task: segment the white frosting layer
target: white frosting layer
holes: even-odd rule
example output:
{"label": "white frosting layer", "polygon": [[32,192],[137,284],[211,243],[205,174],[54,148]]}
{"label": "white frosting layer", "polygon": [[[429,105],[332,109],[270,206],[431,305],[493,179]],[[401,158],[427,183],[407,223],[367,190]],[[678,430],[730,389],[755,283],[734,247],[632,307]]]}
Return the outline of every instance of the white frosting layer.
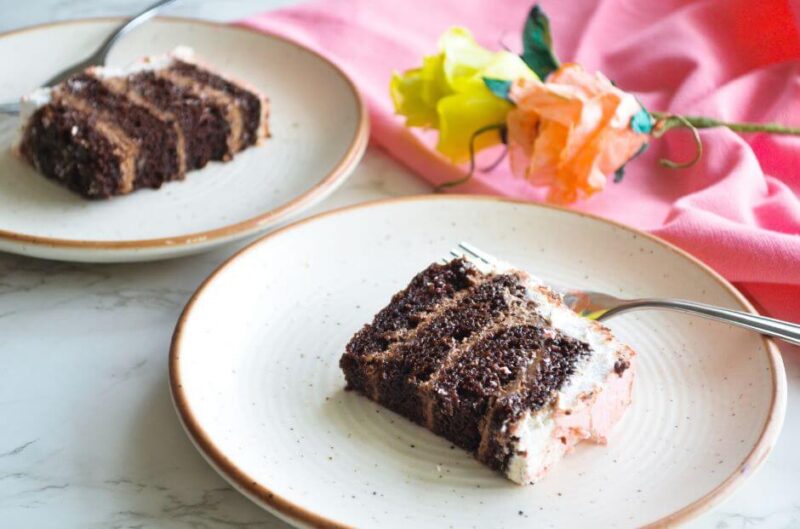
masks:
{"label": "white frosting layer", "polygon": [[186,46],[178,46],[168,53],[162,55],[142,58],[124,67],[93,67],[91,70],[92,74],[99,78],[103,79],[124,77],[142,72],[163,70],[169,67],[175,59],[181,60],[187,62],[193,62],[195,55],[194,50]]}
{"label": "white frosting layer", "polygon": [[558,410],[571,410],[582,404],[580,397],[590,393],[602,391],[618,357],[618,351],[624,346],[609,336],[599,331],[596,323],[575,313],[560,301],[554,303],[548,295],[552,296],[552,291],[543,286],[539,280],[531,278],[527,288],[529,297],[537,303],[537,312],[551,323],[553,327],[565,335],[589,343],[592,353],[575,365],[575,372],[557,394],[554,408],[547,408],[533,414],[527,412],[512,433],[519,439],[506,471],[508,478],[520,484],[530,483],[539,477],[562,457],[568,447],[559,441],[554,433],[556,425],[551,415]]}
{"label": "white frosting layer", "polygon": [[37,109],[49,103],[52,97],[52,89],[44,87],[35,90],[26,96],[23,97],[21,101],[21,118],[24,120],[30,117],[31,114]]}
{"label": "white frosting layer", "polygon": [[[520,484],[527,484],[533,482],[542,471],[551,467],[562,457],[563,451],[555,450],[553,445],[555,434],[555,422],[549,414],[545,413],[532,414],[526,413],[524,417],[518,422],[514,434],[519,437],[516,447],[516,451],[509,461],[506,476],[511,480]],[[517,454],[525,452],[526,456],[521,456]]]}
{"label": "white frosting layer", "polygon": [[13,143],[16,149],[22,140],[25,128],[31,116],[35,113],[37,109],[49,103],[52,98],[52,89],[43,87],[35,90],[29,94],[21,98],[20,103],[20,118],[16,136]]}
{"label": "white frosting layer", "polygon": [[[519,439],[509,463],[506,474],[509,479],[521,484],[531,483],[540,477],[568,451],[577,440],[571,439],[565,443],[559,439],[560,430],[554,415],[568,410],[575,413],[586,406],[581,397],[591,394],[597,394],[604,389],[617,361],[625,347],[596,322],[580,316],[566,306],[558,295],[544,285],[541,280],[526,274],[528,278],[527,294],[537,305],[536,311],[556,329],[567,336],[588,343],[592,354],[576,363],[574,374],[558,392],[554,405],[534,413],[527,412],[512,428],[511,434]],[[509,264],[499,261],[492,266],[475,259],[469,260],[485,273],[502,273],[519,270]]]}
{"label": "white frosting layer", "polygon": [[588,343],[593,353],[577,364],[575,374],[559,392],[556,405],[561,410],[573,408],[581,395],[602,388],[607,375],[611,372],[618,357],[618,353],[624,346],[610,335],[601,332],[596,322],[580,316],[561,302],[553,303],[544,292],[553,293],[538,280],[531,278],[528,288],[528,294],[537,304],[537,312],[550,322],[552,326],[568,337]]}
{"label": "white frosting layer", "polygon": [[[166,69],[177,59],[191,63],[195,57],[194,49],[184,46],[178,46],[168,53],[158,56],[142,58],[124,67],[111,67],[95,66],[88,70],[95,76],[102,79],[124,77],[145,71],[154,71]],[[49,103],[52,97],[52,88],[42,87],[35,90],[21,99],[21,121],[25,122],[37,109]]]}

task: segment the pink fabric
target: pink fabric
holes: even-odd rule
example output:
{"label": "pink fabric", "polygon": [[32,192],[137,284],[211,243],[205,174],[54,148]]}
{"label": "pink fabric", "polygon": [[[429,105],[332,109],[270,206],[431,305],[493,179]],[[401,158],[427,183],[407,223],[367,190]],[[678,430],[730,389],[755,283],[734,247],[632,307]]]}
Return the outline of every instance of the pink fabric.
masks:
{"label": "pink fabric", "polygon": [[[561,60],[580,62],[589,70],[599,69],[625,89],[635,93],[650,109],[742,120],[800,125],[800,5],[783,0],[665,0],[653,3],[636,0],[542,0],[542,6],[551,18],[556,51]],[[670,171],[657,166],[660,156],[682,161],[691,158],[695,149],[687,132],[674,132],[654,142],[648,152],[628,165],[624,182],[574,206],[654,233],[693,253],[730,279],[770,314],[800,322],[800,138],[753,134],[742,137],[730,131],[717,129],[701,132],[705,153],[700,163],[688,170]],[[416,66],[424,54],[434,53],[438,36],[451,25],[468,26],[484,46],[499,49],[501,42],[517,49],[521,26],[532,0],[403,0],[327,0],[259,15],[244,24],[289,37],[330,57],[353,78],[367,101],[372,122],[373,141],[424,178],[436,184],[460,176],[464,168],[454,168],[430,149],[433,134],[408,131],[393,111],[387,90],[392,71]],[[456,191],[505,195],[541,201],[543,193],[512,177],[505,163],[491,173],[482,175]]]}

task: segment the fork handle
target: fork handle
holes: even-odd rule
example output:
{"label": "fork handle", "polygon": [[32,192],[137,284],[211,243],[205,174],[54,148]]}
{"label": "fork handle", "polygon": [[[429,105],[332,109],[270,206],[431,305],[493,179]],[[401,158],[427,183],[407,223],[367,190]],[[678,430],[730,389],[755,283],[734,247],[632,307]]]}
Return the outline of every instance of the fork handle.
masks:
{"label": "fork handle", "polygon": [[119,27],[109,36],[106,39],[97,51],[92,56],[97,59],[98,64],[104,64],[108,54],[116,42],[125,35],[154,17],[160,9],[178,0],[160,0],[151,4],[132,17]]}
{"label": "fork handle", "polygon": [[42,86],[52,87],[66,80],[79,71],[81,71],[90,66],[105,65],[107,57],[115,43],[121,38],[137,27],[144,23],[156,15],[161,8],[178,0],[159,0],[138,13],[115,29],[89,57],[67,69],[63,70],[45,82]]}
{"label": "fork handle", "polygon": [[626,311],[650,308],[658,308],[694,314],[709,319],[722,321],[740,327],[755,331],[768,336],[776,337],[792,344],[800,345],[800,325],[785,321],[744,312],[689,301],[673,299],[637,299],[628,301],[607,311],[597,319],[603,320]]}

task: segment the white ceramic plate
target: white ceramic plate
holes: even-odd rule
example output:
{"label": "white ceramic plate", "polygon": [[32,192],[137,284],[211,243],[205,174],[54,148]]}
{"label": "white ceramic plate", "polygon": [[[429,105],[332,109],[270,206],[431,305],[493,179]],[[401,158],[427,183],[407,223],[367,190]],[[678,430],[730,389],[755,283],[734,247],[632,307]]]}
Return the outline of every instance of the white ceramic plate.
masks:
{"label": "white ceramic plate", "polygon": [[[41,176],[9,151],[18,125],[17,119],[0,116],[0,250],[48,258],[84,261],[127,261],[157,259],[196,252],[276,226],[330,194],[349,174],[362,156],[369,136],[366,110],[353,84],[339,69],[312,51],[276,37],[233,26],[181,19],[155,19],[118,43],[108,62],[113,65],[123,65],[143,56],[165,53],[178,45],[192,46],[200,57],[262,90],[271,100],[270,128],[274,136],[263,145],[243,152],[228,164],[214,163],[188,175],[186,181],[167,184],[159,190],[144,190],[105,201],[86,201]],[[61,68],[86,56],[121,19],[97,19],[38,26],[0,36],[0,64],[15,75],[0,75],[0,101],[12,100],[28,92]]]}
{"label": "white ceramic plate", "polygon": [[423,197],[366,204],[318,216],[268,235],[229,260],[198,290],[177,326],[171,354],[171,385],[178,412],[191,438],[214,467],[250,498],[284,519],[301,526],[412,527],[547,527],[570,528],[663,525],[684,521],[713,506],[745,480],[762,463],[778,435],[784,414],[787,381],[776,346],[758,335],[721,324],[674,313],[640,312],[612,319],[611,327],[639,352],[634,402],[606,446],[582,445],[536,486],[520,487],[482,466],[459,448],[354,393],[346,392],[338,361],[348,339],[422,268],[443,256],[456,241],[467,240],[542,277],[628,296],[677,296],[744,310],[753,309],[728,283],[693,258],[655,238],[615,224],[564,210],[489,198]]}

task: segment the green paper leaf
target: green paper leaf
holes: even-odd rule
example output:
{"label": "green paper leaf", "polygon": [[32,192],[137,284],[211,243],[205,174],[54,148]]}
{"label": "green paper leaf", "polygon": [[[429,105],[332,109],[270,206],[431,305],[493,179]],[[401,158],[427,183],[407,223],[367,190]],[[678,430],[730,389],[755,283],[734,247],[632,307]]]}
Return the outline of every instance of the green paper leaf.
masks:
{"label": "green paper leaf", "polygon": [[638,133],[648,134],[652,131],[653,125],[653,118],[643,105],[640,111],[635,114],[631,119],[630,125],[632,130]]}
{"label": "green paper leaf", "polygon": [[552,39],[550,31],[549,19],[537,4],[530,11],[523,29],[523,51],[521,58],[543,81],[553,71],[559,67],[559,62],[552,49]]}
{"label": "green paper leaf", "polygon": [[512,81],[499,79],[488,78],[484,77],[483,80],[488,89],[496,96],[504,100],[511,102],[509,96],[509,92],[512,85]]}

